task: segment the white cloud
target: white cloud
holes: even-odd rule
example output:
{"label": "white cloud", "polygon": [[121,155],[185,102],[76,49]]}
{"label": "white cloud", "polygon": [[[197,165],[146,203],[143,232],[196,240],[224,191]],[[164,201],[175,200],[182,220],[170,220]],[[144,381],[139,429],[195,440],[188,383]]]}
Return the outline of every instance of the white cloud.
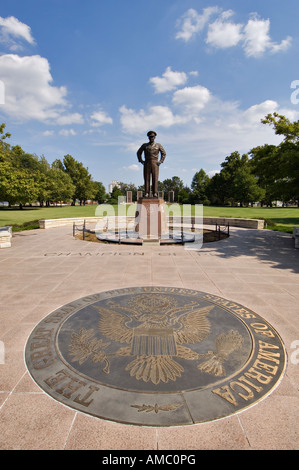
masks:
{"label": "white cloud", "polygon": [[171,67],[167,67],[167,68],[162,77],[158,77],[158,76],[150,78],[150,83],[153,84],[156,93],[161,93],[173,90],[179,86],[185,84],[187,80],[187,75],[183,72],[176,72],[171,70]]}
{"label": "white cloud", "polygon": [[[163,135],[160,141],[167,150],[168,156],[168,163],[175,166],[180,161],[188,160],[193,166],[202,165],[201,158],[206,161],[205,169],[211,176],[217,172],[217,167],[224,158],[232,152],[237,150],[241,153],[246,153],[253,147],[267,143],[277,145],[282,139],[274,133],[272,128],[261,123],[261,119],[269,113],[278,112],[290,117],[290,110],[281,108],[275,100],[266,100],[243,109],[240,103],[234,102],[228,102],[214,96],[211,91],[200,85],[193,87],[186,87],[173,93],[169,106],[156,106],[138,111],[124,107],[120,108],[121,116],[121,122],[123,129],[127,134],[127,144],[129,152],[135,152],[140,143],[132,141],[130,146],[130,135],[145,134],[151,127],[160,134],[163,128]],[[299,113],[293,113],[292,120],[298,119]]]}
{"label": "white cloud", "polygon": [[244,42],[244,46],[245,54],[249,57],[260,57],[268,50],[273,53],[286,50],[290,47],[291,43],[291,37],[289,36],[285,39],[279,44],[273,43],[269,34],[270,28],[270,21],[268,18],[267,20],[259,19],[255,14],[248,22],[244,29],[245,37]]}
{"label": "white cloud", "polygon": [[176,39],[182,39],[187,42],[193,37],[200,32],[201,32],[212,16],[221,10],[217,7],[208,7],[204,9],[202,14],[198,14],[198,12],[191,8],[182,16],[178,22],[178,26],[180,26],[180,31],[176,35]]}
{"label": "white cloud", "polygon": [[265,117],[265,113],[276,111],[280,113],[281,109],[274,100],[271,105],[270,101],[254,105],[244,110],[239,106],[234,108],[229,102],[226,108],[226,102],[222,101],[219,109],[217,106],[218,101],[212,96],[210,101],[212,110],[208,107],[202,110],[203,118],[199,123],[194,119],[188,122],[186,126],[181,126],[179,130],[175,127],[163,132],[163,139],[161,142],[171,158],[175,161],[180,157],[184,156],[194,168],[199,168],[204,167],[206,172],[217,172],[217,167],[224,160],[226,156],[235,151],[242,153],[246,153],[253,147],[267,143],[277,145],[282,139],[274,133],[272,128],[261,123],[260,119]]}
{"label": "white cloud", "polygon": [[[5,85],[5,106],[0,110],[7,115],[18,121],[23,122],[27,120],[37,120],[43,122],[55,121],[53,123],[60,125],[81,124],[85,121],[80,113],[66,113],[66,109],[70,107],[66,98],[67,94],[67,90],[65,86],[58,87],[52,85],[53,80],[50,70],[50,65],[47,59],[38,55],[26,56],[21,56],[13,53],[0,55],[1,82]],[[23,47],[20,41],[25,41],[31,45],[35,44],[30,27],[12,16],[5,18],[0,17],[0,42],[5,43],[10,49],[15,51]]]}
{"label": "white cloud", "polygon": [[270,46],[271,42],[269,34],[270,24],[270,20],[268,19],[266,20],[250,19],[244,29],[245,35],[244,48],[247,56],[252,56],[257,57],[263,54]]}
{"label": "white cloud", "polygon": [[0,42],[7,43],[11,50],[15,50],[21,47],[16,41],[16,39],[21,39],[27,42],[32,45],[35,43],[34,39],[31,33],[31,28],[27,25],[23,23],[16,18],[12,16],[6,18],[0,17]]}
{"label": "white cloud", "polygon": [[173,96],[173,103],[176,105],[180,105],[184,107],[186,112],[196,112],[204,108],[206,104],[210,98],[210,91],[206,88],[200,85],[192,87],[186,87],[182,89],[176,91]]}
{"label": "white cloud", "polygon": [[112,119],[105,111],[101,110],[97,111],[95,111],[91,116],[92,121],[93,119],[92,126],[96,127],[101,126],[105,124],[113,124],[113,120]]}
{"label": "white cloud", "polygon": [[[247,24],[235,23],[229,20],[235,12],[231,10],[222,11],[220,7],[210,7],[203,10],[201,16],[195,9],[189,9],[180,20],[181,28],[180,32],[176,35],[176,39],[183,38],[186,42],[203,30],[206,25],[208,28],[205,43],[218,49],[223,49],[236,46],[241,43],[247,57],[253,57],[257,58],[263,56],[266,52],[275,53],[286,51],[291,45],[292,39],[289,35],[279,43],[273,42],[270,35],[270,19],[260,19],[256,13],[251,14]],[[214,22],[209,23],[211,16],[217,14],[219,15]]]}
{"label": "white cloud", "polygon": [[277,102],[272,100],[267,100],[259,104],[254,105],[248,108],[243,114],[245,122],[245,124],[248,124],[253,125],[258,123],[259,124],[261,119],[265,117],[267,114],[275,112],[278,108],[278,106],[279,106]]}
{"label": "white cloud", "polygon": [[275,53],[283,51],[285,51],[290,48],[292,42],[292,38],[291,36],[287,36],[287,38],[283,40],[282,40],[280,44],[272,43],[271,46],[271,53]]}
{"label": "white cloud", "polygon": [[132,109],[128,109],[125,105],[120,108],[121,117],[120,119],[124,131],[125,131],[131,134],[137,133],[141,133],[147,131],[153,127],[161,127],[168,128],[176,124],[181,124],[186,122],[189,118],[185,116],[174,115],[170,108],[166,106],[154,106],[150,107],[148,112],[145,112],[142,108],[139,112]]}
{"label": "white cloud", "polygon": [[71,114],[67,114],[59,117],[56,122],[60,125],[81,124],[85,121],[84,120],[81,114],[77,113],[73,113]]}
{"label": "white cloud", "polygon": [[213,170],[208,171],[207,174],[211,179],[215,174],[216,174],[220,172],[219,168],[218,170],[213,169]]}
{"label": "white cloud", "polygon": [[[281,112],[288,116],[289,110],[280,108],[277,102],[273,100],[266,100],[243,109],[240,103],[222,100],[205,87],[201,85],[186,87],[174,91],[168,105],[160,106],[152,106],[138,110],[130,109],[123,105],[120,109],[120,119],[123,131],[129,135],[127,145],[130,152],[139,147],[135,141],[130,147],[130,135],[144,134],[151,128],[159,132],[163,129],[163,142],[169,149],[172,155],[184,155],[187,159],[199,154],[207,158],[211,166],[210,171],[214,171],[216,163],[227,155],[236,150],[242,153],[248,152],[253,146],[262,145],[266,142],[277,144],[280,140],[269,126],[262,125],[261,121],[268,113]],[[292,120],[297,120],[293,112]]]}
{"label": "white cloud", "polygon": [[243,132],[249,129],[254,130],[260,129],[264,129],[265,126],[261,124],[261,120],[269,113],[277,112],[279,107],[278,103],[273,100],[265,100],[264,102],[257,104],[253,105],[244,111],[237,109],[235,113],[231,117],[227,124],[228,128],[234,130]]}
{"label": "white cloud", "polygon": [[54,135],[54,131],[52,130],[47,130],[43,132],[42,135],[46,136],[50,136]]}
{"label": "white cloud", "polygon": [[235,46],[241,41],[243,36],[241,31],[243,26],[242,24],[236,24],[231,22],[223,21],[230,17],[233,13],[230,9],[221,15],[221,17],[211,24],[209,26],[206,41],[206,43],[217,48],[225,48]]}
{"label": "white cloud", "polygon": [[122,106],[119,111],[121,115],[120,119],[123,130],[130,134],[145,132],[152,128],[156,129],[160,127],[167,129],[177,125],[183,125],[193,120],[200,123],[200,112],[205,106],[210,99],[211,95],[209,90],[201,85],[193,86],[174,91],[172,99],[172,103],[178,110],[177,114],[168,106],[150,106],[148,110],[142,109],[138,111]]}
{"label": "white cloud", "polygon": [[51,86],[52,78],[48,61],[44,58],[38,55],[28,56],[21,57],[15,54],[7,54],[0,56],[1,79],[5,85],[5,105],[2,110],[6,114],[20,121],[32,119],[43,121],[58,119],[62,115],[64,110],[67,105],[66,97],[67,93],[66,87]]}
{"label": "white cloud", "polygon": [[[167,127],[157,126],[157,122],[151,125],[142,127],[143,117],[147,120],[147,114],[142,115],[132,110],[132,114],[136,116],[136,121],[130,121],[131,127],[124,128],[127,132],[126,141],[127,149],[132,155],[136,155],[136,151],[140,146],[140,141],[134,137],[143,131],[145,137],[147,131],[152,127],[158,132],[159,138],[167,153],[166,162],[169,172],[177,173],[178,165],[184,165],[189,162],[192,174],[202,167],[211,177],[220,170],[220,163],[224,161],[225,157],[235,151],[246,154],[251,149],[259,145],[269,144],[278,145],[282,140],[281,136],[276,135],[271,127],[261,123],[261,119],[269,113],[277,112],[284,115],[293,121],[299,120],[299,111],[283,108],[274,100],[266,100],[244,109],[240,103],[224,101],[216,97],[209,90],[210,96],[208,105],[202,108],[198,114],[191,112],[188,119],[183,120],[187,117],[183,108],[181,116],[176,114],[176,122]],[[202,117],[201,121],[195,118],[196,114]],[[168,107],[169,112],[174,115],[173,111]],[[162,171],[166,170],[165,164],[163,166]],[[129,139],[131,135],[134,140]]]}
{"label": "white cloud", "polygon": [[59,131],[59,135],[66,136],[64,137],[72,136],[76,135],[76,133],[74,129],[62,129]]}

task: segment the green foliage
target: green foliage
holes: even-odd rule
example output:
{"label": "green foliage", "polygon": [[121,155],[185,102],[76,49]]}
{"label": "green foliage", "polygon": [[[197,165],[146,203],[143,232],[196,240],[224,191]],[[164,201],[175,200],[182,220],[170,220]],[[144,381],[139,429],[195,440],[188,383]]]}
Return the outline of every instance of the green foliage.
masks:
{"label": "green foliage", "polygon": [[71,177],[66,173],[59,169],[55,168],[50,168],[47,173],[46,185],[47,197],[48,200],[57,202],[60,201],[67,201],[71,200],[75,190],[75,186],[73,185]]}
{"label": "green foliage", "polygon": [[94,199],[96,192],[96,190],[92,180],[92,178],[88,171],[88,168],[85,168],[82,163],[77,161],[70,155],[64,155],[63,162],[55,161],[55,167],[65,172],[70,178],[74,187],[74,191],[72,195],[72,201],[73,206],[78,198],[80,205],[90,199]]}
{"label": "green foliage", "polygon": [[203,169],[195,174],[191,184],[192,194],[191,198],[192,202],[201,201],[206,205],[208,201],[212,204],[227,205],[248,205],[254,202],[258,202],[262,205],[272,206],[273,202],[279,200],[285,203],[296,203],[299,207],[299,121],[291,123],[285,116],[275,113],[266,116],[261,122],[273,126],[276,134],[284,136],[284,140],[277,146],[267,144],[251,149],[248,154],[241,155],[236,151],[227,156],[222,164],[220,173],[215,175],[206,183]]}
{"label": "green foliage", "polygon": [[275,133],[278,135],[284,136],[284,140],[276,147],[272,146],[264,146],[252,150],[255,169],[258,176],[264,183],[267,178],[271,196],[273,193],[276,197],[284,202],[293,201],[299,205],[299,121],[291,122],[284,116],[275,113],[269,114],[262,121],[264,124],[268,124],[274,127]]}
{"label": "green foliage", "polygon": [[107,202],[112,205],[117,205],[118,203],[118,198],[120,197],[124,197],[124,195],[120,188],[119,189],[116,185],[113,189],[111,194]]}
{"label": "green foliage", "polygon": [[96,200],[99,204],[103,203],[107,200],[108,196],[105,189],[104,185],[100,182],[96,182],[96,180],[93,184],[95,193],[94,194],[94,200]]}
{"label": "green foliage", "polygon": [[230,203],[231,205],[235,205],[238,203],[242,205],[245,204],[247,205],[251,202],[255,202],[258,193],[257,182],[251,173],[248,163],[248,155],[245,154],[240,156],[239,152],[233,152],[232,154],[226,157],[225,161],[221,164],[222,168],[221,172],[224,182],[224,189],[226,202]]}
{"label": "green foliage", "polygon": [[27,168],[15,168],[12,163],[7,161],[2,162],[0,162],[0,172],[1,176],[0,189],[0,199],[4,201],[8,201],[9,205],[18,204],[22,205],[28,202],[31,203],[37,199],[38,193],[38,185],[31,173]]}
{"label": "green foliage", "polygon": [[202,169],[195,173],[191,183],[191,188],[192,192],[190,196],[190,199],[191,203],[196,204],[201,204],[208,205],[209,203],[208,194],[207,190],[210,182],[210,179],[203,169]]}
{"label": "green foliage", "polygon": [[260,121],[264,124],[268,124],[274,126],[275,134],[284,136],[284,142],[288,142],[297,143],[299,142],[299,121],[292,122],[284,116],[274,112],[273,115],[269,114],[263,119]]}
{"label": "green foliage", "polygon": [[5,134],[5,123],[0,126],[0,201],[7,201],[10,206],[17,204],[22,208],[27,203],[31,204],[39,202],[41,206],[52,203],[73,201],[74,204],[77,198],[81,204],[90,199],[96,199],[103,202],[105,192],[102,183],[92,181],[92,177],[82,163],[77,161],[71,155],[66,155],[62,162],[58,159],[54,161],[51,167],[44,156],[39,157],[36,155],[27,153],[18,145],[11,147],[5,140],[11,136],[7,131]]}
{"label": "green foliage", "polygon": [[5,157],[9,149],[9,145],[7,142],[3,142],[6,140],[4,139],[10,138],[11,134],[9,133],[4,133],[4,130],[6,126],[3,122],[0,126],[0,161],[1,161],[6,158]]}
{"label": "green foliage", "polygon": [[137,187],[133,184],[132,183],[128,184],[123,182],[118,182],[118,186],[123,196],[126,196],[127,191],[132,191],[132,196],[133,200],[136,200],[137,194]]}
{"label": "green foliage", "polygon": [[184,184],[182,180],[177,176],[173,176],[172,178],[168,178],[159,183],[158,187],[159,191],[163,191],[164,193],[164,199],[168,201],[168,197],[169,191],[174,191],[175,198],[176,202],[179,198],[180,193],[184,190]]}
{"label": "green foliage", "polygon": [[191,202],[192,192],[190,188],[186,186],[179,191],[178,196],[178,202],[181,204],[190,204]]}

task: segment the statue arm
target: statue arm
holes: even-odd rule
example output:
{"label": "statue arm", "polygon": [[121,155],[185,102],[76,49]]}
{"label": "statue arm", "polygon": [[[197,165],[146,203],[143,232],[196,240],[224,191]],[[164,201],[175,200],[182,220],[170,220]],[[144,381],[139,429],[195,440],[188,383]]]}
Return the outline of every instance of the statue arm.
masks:
{"label": "statue arm", "polygon": [[161,144],[160,143],[160,148],[161,158],[159,163],[161,163],[159,164],[163,163],[166,157],[166,152]]}
{"label": "statue arm", "polygon": [[137,152],[137,157],[139,162],[143,164],[144,164],[144,161],[142,159],[142,154],[144,150],[144,143],[139,149]]}

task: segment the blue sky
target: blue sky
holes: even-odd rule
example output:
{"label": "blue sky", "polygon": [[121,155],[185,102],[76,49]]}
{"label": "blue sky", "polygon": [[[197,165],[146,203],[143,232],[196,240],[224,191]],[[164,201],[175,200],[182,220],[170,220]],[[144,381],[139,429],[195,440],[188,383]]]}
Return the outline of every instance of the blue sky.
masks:
{"label": "blue sky", "polygon": [[255,146],[280,141],[271,128],[259,122],[266,114],[275,111],[294,120],[299,120],[299,106],[294,82],[299,79],[299,39],[298,30],[299,2],[295,0],[232,1],[146,0],[18,0],[0,1],[0,122],[6,122],[6,130],[12,133],[10,144],[20,144],[25,151],[45,156],[49,162],[70,154],[89,168],[94,180],[103,182],[107,189],[110,182],[114,180],[143,185],[142,166],[137,162],[136,151],[146,139],[147,130],[155,130],[167,153],[166,161],[160,168],[160,180],[178,175],[189,187],[195,172],[201,168],[211,175],[218,171],[226,156],[235,151],[245,153]]}

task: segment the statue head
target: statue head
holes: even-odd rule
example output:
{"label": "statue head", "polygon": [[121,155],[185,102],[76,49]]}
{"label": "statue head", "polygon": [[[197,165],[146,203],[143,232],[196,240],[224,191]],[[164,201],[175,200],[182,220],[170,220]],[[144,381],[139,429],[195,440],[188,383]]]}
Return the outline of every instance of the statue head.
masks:
{"label": "statue head", "polygon": [[151,143],[152,142],[154,141],[157,134],[155,131],[149,131],[147,134],[148,137]]}

